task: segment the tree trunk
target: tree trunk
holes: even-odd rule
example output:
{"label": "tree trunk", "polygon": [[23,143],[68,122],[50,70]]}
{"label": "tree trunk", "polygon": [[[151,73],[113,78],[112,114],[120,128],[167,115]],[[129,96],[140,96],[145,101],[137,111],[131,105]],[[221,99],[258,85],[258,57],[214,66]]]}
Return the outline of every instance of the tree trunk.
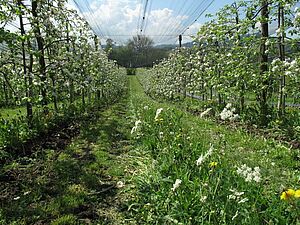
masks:
{"label": "tree trunk", "polygon": [[6,108],[8,105],[8,95],[5,81],[3,81],[3,89],[5,102],[4,103]]}
{"label": "tree trunk", "polygon": [[[33,92],[33,79],[32,75],[33,69],[33,55],[31,52],[29,55],[29,59],[28,76],[28,97],[30,100],[27,105],[27,111],[30,116],[28,116],[30,123],[32,122],[33,112],[32,106]],[[27,44],[30,49],[32,49],[32,47],[30,41],[28,40]]]}
{"label": "tree trunk", "polygon": [[33,24],[34,26],[34,32],[38,47],[39,53],[39,64],[40,68],[39,68],[41,83],[42,81],[42,87],[41,91],[42,97],[42,106],[44,107],[44,111],[46,115],[48,113],[47,102],[47,93],[46,82],[47,78],[46,73],[45,51],[44,44],[44,40],[41,33],[39,25],[39,19],[37,11],[38,5],[38,1],[36,0],[32,0],[32,14],[35,21]]}
{"label": "tree trunk", "polygon": [[[22,59],[24,78],[25,89],[26,103],[27,117],[29,126],[31,126],[32,116],[32,107],[31,98],[28,86],[27,79],[30,75],[30,73],[28,77],[26,59],[25,44],[25,40],[22,40]],[[21,36],[24,37],[25,35],[25,31],[23,19],[23,13],[21,5],[22,5],[22,0],[18,0],[17,4],[21,12],[19,16],[20,28],[21,32]]]}
{"label": "tree trunk", "polygon": [[[245,94],[245,86],[243,80],[244,82],[244,77],[240,77],[241,82],[240,91],[240,109],[242,113],[244,110],[245,96],[244,98]],[[236,17],[235,17],[237,28],[236,27],[238,33],[239,30],[239,27],[240,21],[239,17],[238,8],[236,3],[235,3],[233,4],[236,10]],[[240,35],[238,35],[238,40],[241,40]],[[240,44],[239,45],[240,47]]]}

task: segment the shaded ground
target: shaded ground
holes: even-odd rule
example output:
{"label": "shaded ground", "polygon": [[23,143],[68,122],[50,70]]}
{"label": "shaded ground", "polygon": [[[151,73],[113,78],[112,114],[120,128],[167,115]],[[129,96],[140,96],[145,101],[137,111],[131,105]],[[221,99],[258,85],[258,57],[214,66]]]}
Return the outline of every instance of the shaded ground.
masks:
{"label": "shaded ground", "polygon": [[[72,139],[76,135],[70,135],[62,130],[46,141],[42,145],[40,150],[33,154],[16,160],[5,166],[1,169],[0,198],[0,224],[115,224],[119,224],[123,221],[122,214],[122,204],[118,196],[119,190],[123,189],[124,165],[122,157],[130,148],[128,137],[129,124],[127,124],[126,111],[127,102],[123,100],[106,110],[95,115],[93,119],[71,126],[72,134],[80,133],[77,137]],[[57,135],[65,137],[55,139]],[[63,140],[61,144],[54,141]]]}

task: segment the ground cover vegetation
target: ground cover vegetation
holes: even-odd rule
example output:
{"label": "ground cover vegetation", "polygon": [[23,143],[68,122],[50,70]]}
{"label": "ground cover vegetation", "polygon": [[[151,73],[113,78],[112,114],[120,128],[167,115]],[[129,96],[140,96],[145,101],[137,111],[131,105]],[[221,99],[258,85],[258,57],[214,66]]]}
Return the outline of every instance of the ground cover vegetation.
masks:
{"label": "ground cover vegetation", "polygon": [[131,105],[133,118],[131,134],[136,147],[135,160],[137,173],[133,173],[128,179],[132,182],[128,189],[131,197],[128,205],[129,218],[135,218],[138,224],[298,224],[299,220],[299,151],[291,148],[275,140],[248,134],[241,128],[232,128],[196,116],[168,102],[157,102],[144,94],[138,79],[131,77],[131,87],[133,95]]}
{"label": "ground cover vegetation", "polygon": [[[293,7],[294,1],[243,1],[226,7],[218,13],[216,18],[201,27],[192,49],[179,49],[173,52],[170,57],[151,69],[136,69],[137,76],[125,76],[125,69],[119,69],[98,46],[98,42],[84,21],[73,12],[64,7],[65,1],[32,1],[26,6],[23,1],[1,1],[1,18],[3,24],[18,20],[21,28],[14,32],[1,25],[1,59],[1,104],[6,107],[1,113],[21,114],[1,118],[0,147],[0,224],[194,224],[299,224],[300,189],[299,158],[299,148],[283,141],[247,133],[241,126],[227,126],[235,121],[252,123],[265,128],[275,126],[288,128],[291,140],[299,140],[299,111],[286,106],[298,103],[299,56],[297,39],[290,39],[287,32],[298,34],[299,9]],[[269,21],[278,25],[275,37],[268,36]],[[206,120],[205,116],[214,114],[219,120]],[[7,106],[22,106],[15,109]]]}

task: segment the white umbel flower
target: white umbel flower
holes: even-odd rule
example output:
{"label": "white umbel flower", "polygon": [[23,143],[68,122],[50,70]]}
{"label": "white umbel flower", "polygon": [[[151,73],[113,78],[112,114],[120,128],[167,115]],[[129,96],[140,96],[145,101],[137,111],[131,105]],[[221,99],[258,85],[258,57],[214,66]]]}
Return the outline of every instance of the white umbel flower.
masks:
{"label": "white umbel flower", "polygon": [[159,116],[163,110],[163,108],[159,108],[158,110],[157,108],[156,114],[154,120],[157,120]]}
{"label": "white umbel flower", "polygon": [[178,179],[177,178],[174,184],[173,183],[173,188],[170,189],[173,191],[174,191],[179,187],[182,182],[182,180]]}

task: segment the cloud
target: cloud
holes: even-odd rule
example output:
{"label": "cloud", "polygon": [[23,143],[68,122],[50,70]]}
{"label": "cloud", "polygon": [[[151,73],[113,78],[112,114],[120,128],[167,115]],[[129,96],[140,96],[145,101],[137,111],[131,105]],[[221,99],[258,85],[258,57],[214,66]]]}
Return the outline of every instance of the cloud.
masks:
{"label": "cloud", "polygon": [[[141,31],[137,24],[141,24],[141,19],[144,8],[138,0],[90,0],[89,8],[84,8],[84,4],[80,3],[82,1],[76,1],[81,7],[82,13],[90,25],[98,35],[103,37],[103,39],[111,38],[118,43],[124,43],[133,36],[138,34]],[[177,39],[178,34],[176,34],[179,30],[183,30],[185,27],[183,22],[189,18],[185,15],[180,15],[170,8],[165,7],[163,8],[157,8],[150,11],[146,16],[147,21],[143,30],[144,34],[151,37],[155,43],[161,42],[168,43],[174,43]],[[198,29],[199,22],[190,28],[189,33]],[[172,36],[165,36],[164,39],[159,35],[174,35]]]}

